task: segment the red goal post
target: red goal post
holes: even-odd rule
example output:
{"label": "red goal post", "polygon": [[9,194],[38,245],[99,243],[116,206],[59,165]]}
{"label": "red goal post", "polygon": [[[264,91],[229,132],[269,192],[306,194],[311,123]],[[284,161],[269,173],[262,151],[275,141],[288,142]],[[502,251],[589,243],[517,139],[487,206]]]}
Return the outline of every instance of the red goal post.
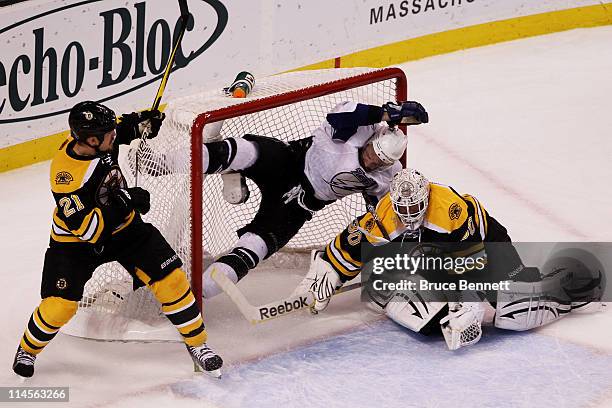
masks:
{"label": "red goal post", "polygon": [[[152,209],[142,218],[157,228],[184,263],[183,268],[189,277],[198,303],[202,307],[202,278],[203,264],[229,251],[236,242],[236,231],[248,223],[257,211],[261,197],[258,187],[247,179],[251,195],[246,204],[230,205],[221,196],[222,183],[219,175],[203,175],[202,166],[203,143],[217,130],[221,138],[240,137],[248,133],[274,137],[286,142],[310,136],[336,104],[347,100],[379,106],[391,100],[407,100],[407,81],[404,72],[397,68],[340,68],[334,69],[291,72],[258,79],[251,93],[246,99],[227,98],[220,88],[200,91],[169,101],[165,110],[166,119],[157,137],[148,140],[138,155],[139,144],[134,143],[119,150],[119,162],[128,184],[133,186],[136,170],[135,160],[139,157],[139,185],[150,192]],[[180,340],[175,328],[169,324],[151,292],[145,286],[134,290],[131,277],[117,262],[100,266],[87,283],[76,315],[63,330],[66,334],[102,340],[153,341]],[[271,262],[287,262],[295,268],[295,261],[291,253],[322,247],[355,218],[367,210],[361,195],[353,194],[325,207],[303,226],[298,233]]]}
{"label": "red goal post", "polygon": [[[203,231],[202,221],[203,215],[203,184],[202,153],[203,133],[206,124],[228,119],[303,101],[383,81],[395,80],[395,101],[403,101],[407,99],[407,79],[405,73],[400,68],[385,68],[303,88],[292,90],[287,92],[217,109],[199,114],[191,126],[191,195],[192,199],[191,214],[191,275],[193,292],[202,311],[202,297],[203,247],[202,237]],[[402,131],[406,132],[406,126],[401,124]]]}

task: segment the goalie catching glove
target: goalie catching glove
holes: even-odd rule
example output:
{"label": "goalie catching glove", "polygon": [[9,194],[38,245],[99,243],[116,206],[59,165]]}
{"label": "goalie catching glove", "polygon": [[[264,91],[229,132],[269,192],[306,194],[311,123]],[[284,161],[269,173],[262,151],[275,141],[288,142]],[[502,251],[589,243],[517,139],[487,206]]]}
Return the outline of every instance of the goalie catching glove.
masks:
{"label": "goalie catching glove", "polygon": [[309,270],[306,276],[293,293],[294,295],[306,293],[309,298],[309,309],[312,314],[317,314],[326,309],[333,295],[343,284],[338,274],[329,263],[322,259],[322,251],[312,251],[311,262]]}
{"label": "goalie catching glove", "polygon": [[482,335],[482,324],[485,313],[485,309],[482,303],[474,302],[465,303],[455,302],[449,302],[449,314],[440,320],[442,332],[449,350],[454,350],[477,343],[480,339]]}
{"label": "goalie catching glove", "polygon": [[424,107],[420,103],[413,101],[408,101],[399,103],[391,102],[387,102],[382,106],[383,112],[387,114],[388,118],[386,120],[390,127],[393,127],[399,124],[412,125],[417,125],[429,122],[428,114]]}
{"label": "goalie catching glove", "polygon": [[165,114],[157,110],[137,112],[122,115],[119,123],[117,126],[117,134],[118,144],[130,144],[134,139],[141,138],[150,139],[156,137],[161,127],[162,123],[165,118]]}

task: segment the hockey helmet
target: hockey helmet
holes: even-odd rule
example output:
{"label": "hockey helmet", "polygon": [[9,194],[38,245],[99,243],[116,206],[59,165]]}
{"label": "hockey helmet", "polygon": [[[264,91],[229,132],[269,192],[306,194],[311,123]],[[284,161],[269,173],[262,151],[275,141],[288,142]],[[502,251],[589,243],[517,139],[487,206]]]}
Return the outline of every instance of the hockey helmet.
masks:
{"label": "hockey helmet", "polygon": [[89,137],[96,137],[102,143],[105,134],[116,128],[116,115],[112,110],[103,105],[93,101],[84,101],[75,105],[70,111],[68,120],[72,136],[78,141],[83,142]]}
{"label": "hockey helmet", "polygon": [[403,224],[411,230],[415,231],[422,225],[428,205],[430,186],[429,180],[416,170],[408,168],[399,171],[394,177],[390,185],[390,197],[394,211]]}
{"label": "hockey helmet", "polygon": [[375,153],[379,159],[387,165],[391,165],[401,158],[404,153],[405,153],[407,145],[407,138],[401,130],[396,127],[390,128],[386,126],[381,126],[376,132],[371,142]]}

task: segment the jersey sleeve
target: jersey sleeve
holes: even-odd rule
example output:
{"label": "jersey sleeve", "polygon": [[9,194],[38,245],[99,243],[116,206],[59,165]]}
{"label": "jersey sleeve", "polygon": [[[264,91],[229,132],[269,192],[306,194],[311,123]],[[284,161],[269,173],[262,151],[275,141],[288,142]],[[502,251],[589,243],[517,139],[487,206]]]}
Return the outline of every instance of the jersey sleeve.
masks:
{"label": "jersey sleeve", "polygon": [[326,246],[323,259],[332,265],[334,269],[339,275],[342,281],[345,282],[353,278],[359,274],[363,265],[362,252],[362,245],[370,246],[368,240],[364,238],[364,234],[362,231],[362,224],[364,224],[369,214],[364,214],[353,221]]}
{"label": "jersey sleeve", "polygon": [[346,101],[339,104],[328,114],[326,118],[333,130],[332,139],[346,142],[349,138],[355,134],[360,126],[367,126],[379,123],[382,119],[383,111],[381,106],[369,105]]}
{"label": "jersey sleeve", "polygon": [[381,225],[391,238],[398,236],[401,232],[398,228],[398,222],[391,205],[390,197],[387,193],[378,203],[375,210],[379,220],[378,224],[369,211],[354,220],[326,246],[323,259],[330,263],[344,282],[353,278],[359,274],[364,263],[369,261],[373,255],[375,248],[388,243],[380,229]]}
{"label": "jersey sleeve", "polygon": [[57,206],[53,213],[52,235],[55,240],[62,242],[75,241],[75,238],[81,241],[92,243],[98,242],[105,228],[104,216],[101,209],[95,206],[90,206],[78,190],[70,194],[62,193],[53,193]]}

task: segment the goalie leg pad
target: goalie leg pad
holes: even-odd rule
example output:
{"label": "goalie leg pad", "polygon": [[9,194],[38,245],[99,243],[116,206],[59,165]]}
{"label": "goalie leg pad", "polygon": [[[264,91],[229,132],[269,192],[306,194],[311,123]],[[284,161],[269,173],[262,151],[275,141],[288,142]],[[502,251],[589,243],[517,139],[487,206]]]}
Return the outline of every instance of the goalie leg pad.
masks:
{"label": "goalie leg pad", "polygon": [[572,300],[572,312],[585,313],[600,311],[604,307],[601,300],[606,287],[606,279],[605,270],[599,259],[589,250],[578,247],[570,247],[554,252],[542,267],[543,275],[548,278],[557,274],[561,271],[565,273],[560,282],[563,292]]}
{"label": "goalie leg pad", "polygon": [[415,332],[420,332],[445,306],[447,302],[427,302],[416,292],[397,292],[385,307],[385,315],[398,324]]}
{"label": "goalie leg pad", "polygon": [[522,331],[545,325],[561,318],[571,311],[571,303],[570,299],[558,292],[560,285],[559,281],[563,276],[557,276],[537,282],[510,282],[508,290],[498,290],[496,314],[494,323],[496,327],[509,330]]}

